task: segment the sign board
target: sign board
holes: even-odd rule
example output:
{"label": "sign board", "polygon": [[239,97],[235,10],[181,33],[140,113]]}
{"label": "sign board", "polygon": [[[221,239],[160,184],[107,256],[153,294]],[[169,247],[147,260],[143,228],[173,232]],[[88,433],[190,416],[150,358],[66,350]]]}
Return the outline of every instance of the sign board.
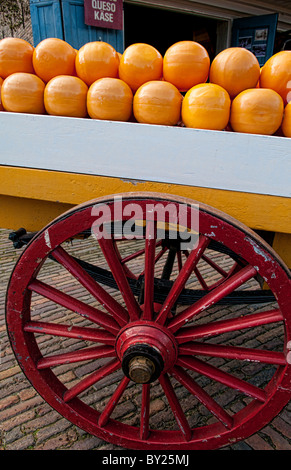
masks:
{"label": "sign board", "polygon": [[241,18],[233,20],[232,37],[232,46],[244,47],[254,53],[258,60],[261,67],[271,56],[272,56],[276,31],[278,16],[277,12],[274,14]]}
{"label": "sign board", "polygon": [[84,0],[84,4],[85,24],[99,28],[122,30],[123,28],[123,0]]}

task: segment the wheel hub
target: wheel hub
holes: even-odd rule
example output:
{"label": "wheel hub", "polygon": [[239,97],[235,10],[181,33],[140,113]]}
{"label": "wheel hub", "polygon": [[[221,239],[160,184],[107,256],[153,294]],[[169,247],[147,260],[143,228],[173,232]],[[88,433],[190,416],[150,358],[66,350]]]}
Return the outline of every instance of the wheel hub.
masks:
{"label": "wheel hub", "polygon": [[129,376],[134,382],[138,383],[142,383],[142,384],[151,382],[155,371],[155,366],[153,362],[147,358],[143,356],[137,356],[130,360],[129,367],[129,373],[128,371]]}
{"label": "wheel hub", "polygon": [[164,362],[160,353],[152,347],[146,344],[138,344],[138,343],[128,347],[122,357],[122,368],[126,376],[137,383],[148,383],[152,382],[157,378],[158,378],[164,367]]}
{"label": "wheel hub", "polygon": [[168,370],[174,365],[177,355],[177,346],[174,337],[165,328],[161,327],[155,323],[147,322],[136,322],[122,329],[117,338],[116,343],[116,352],[122,364],[123,373],[134,382],[143,384],[150,383],[157,379],[160,375]]}

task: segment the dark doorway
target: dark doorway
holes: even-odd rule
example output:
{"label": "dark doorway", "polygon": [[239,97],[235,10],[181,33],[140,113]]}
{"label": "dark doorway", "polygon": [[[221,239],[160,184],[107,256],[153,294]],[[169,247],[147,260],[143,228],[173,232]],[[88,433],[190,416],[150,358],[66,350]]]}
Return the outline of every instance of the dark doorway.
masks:
{"label": "dark doorway", "polygon": [[216,48],[216,38],[217,22],[216,20],[194,15],[148,7],[140,6],[124,3],[124,34],[125,48],[134,43],[141,42],[149,44],[155,47],[163,55],[170,46],[176,42],[184,40],[193,40],[203,45],[207,50],[212,61],[215,54]]}

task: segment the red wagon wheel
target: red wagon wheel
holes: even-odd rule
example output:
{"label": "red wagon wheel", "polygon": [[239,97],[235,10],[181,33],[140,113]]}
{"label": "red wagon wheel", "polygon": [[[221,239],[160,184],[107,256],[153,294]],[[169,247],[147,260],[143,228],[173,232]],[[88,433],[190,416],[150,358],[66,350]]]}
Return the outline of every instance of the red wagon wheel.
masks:
{"label": "red wagon wheel", "polygon": [[[166,450],[214,449],[245,438],[262,428],[283,408],[290,398],[290,356],[291,288],[290,273],[272,250],[254,233],[231,218],[203,204],[199,204],[199,227],[193,227],[192,216],[198,209],[191,200],[165,195],[137,194],[123,195],[121,221],[130,223],[133,207],[138,209],[138,218],[143,228],[136,239],[127,245],[134,255],[141,249],[136,244],[142,240],[144,253],[140,270],[144,272],[143,300],[141,304],[131,287],[127,270],[115,247],[116,237],[107,227],[114,222],[114,197],[103,198],[78,206],[52,222],[31,241],[20,257],[11,276],[6,301],[7,326],[12,347],[23,371],[31,383],[44,399],[68,420],[101,439],[128,448]],[[186,259],[177,271],[165,299],[158,303],[155,298],[157,263],[161,232],[168,236],[170,219],[166,210],[169,204],[176,214],[176,234],[181,228],[181,219],[189,234],[197,233],[196,243],[183,249],[187,254]],[[179,306],[179,299],[193,278],[199,259],[209,256],[207,251],[213,239],[241,261],[220,281],[200,298],[186,306]],[[102,266],[111,273],[118,289],[100,285],[86,270],[67,241],[88,230],[93,230],[92,248],[89,254],[92,264]],[[232,293],[253,285],[258,275],[263,278],[276,299],[272,304],[248,306],[243,305],[241,309],[222,306],[220,302]],[[261,347],[258,338],[269,334],[268,347]],[[241,347],[241,334],[250,333],[247,346]],[[81,258],[84,251],[81,240],[77,246]],[[102,217],[96,217],[96,207],[103,210]],[[71,286],[74,281],[76,285],[75,291]],[[172,417],[165,420],[166,413]]]}

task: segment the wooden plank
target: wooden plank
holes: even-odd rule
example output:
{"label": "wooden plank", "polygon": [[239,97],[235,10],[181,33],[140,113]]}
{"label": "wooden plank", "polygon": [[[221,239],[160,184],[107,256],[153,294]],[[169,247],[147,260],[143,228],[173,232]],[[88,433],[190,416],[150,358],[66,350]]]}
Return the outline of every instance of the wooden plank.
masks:
{"label": "wooden plank", "polygon": [[23,225],[29,231],[39,230],[53,218],[64,211],[63,206],[79,204],[98,197],[102,197],[114,194],[139,191],[163,193],[187,197],[199,202],[202,202],[225,212],[253,229],[275,231],[286,233],[291,233],[291,198],[236,192],[174,184],[138,181],[126,179],[52,171],[0,166],[0,227],[11,228],[18,228]]}
{"label": "wooden plank", "polygon": [[274,238],[273,245],[272,243],[273,248],[282,259],[283,259],[287,266],[291,268],[291,233],[276,233]]}
{"label": "wooden plank", "polygon": [[290,177],[291,173],[291,140],[287,138],[236,133],[130,123],[59,117],[30,115],[0,112],[0,123],[1,151],[0,164],[4,165],[96,175],[216,189],[283,197],[291,197]]}

